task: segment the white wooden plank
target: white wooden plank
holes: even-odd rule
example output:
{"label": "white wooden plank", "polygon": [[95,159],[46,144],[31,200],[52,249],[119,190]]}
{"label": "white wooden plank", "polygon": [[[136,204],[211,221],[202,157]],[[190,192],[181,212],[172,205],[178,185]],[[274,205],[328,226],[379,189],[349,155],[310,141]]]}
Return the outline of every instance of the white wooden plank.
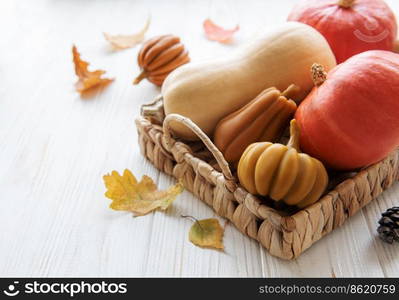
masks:
{"label": "white wooden plank", "polygon": [[[239,232],[230,224],[226,225],[226,230],[224,238],[225,246],[225,251],[218,251],[207,249],[202,249],[191,244],[188,239],[188,233],[192,223],[189,219],[181,218],[181,215],[189,215],[199,219],[203,219],[213,217],[217,217],[210,208],[203,203],[188,192],[184,192],[179,198],[171,209],[166,214],[157,212],[154,217],[154,221],[151,234],[151,241],[148,248],[149,253],[147,263],[146,276],[186,276],[193,277],[204,276],[208,277],[219,276],[224,276],[228,277],[235,276],[249,277],[254,276],[261,276],[261,266],[259,262],[259,247],[257,243],[244,236]],[[166,188],[175,181],[170,177],[160,176],[160,185]],[[219,218],[223,227],[225,221]]]}

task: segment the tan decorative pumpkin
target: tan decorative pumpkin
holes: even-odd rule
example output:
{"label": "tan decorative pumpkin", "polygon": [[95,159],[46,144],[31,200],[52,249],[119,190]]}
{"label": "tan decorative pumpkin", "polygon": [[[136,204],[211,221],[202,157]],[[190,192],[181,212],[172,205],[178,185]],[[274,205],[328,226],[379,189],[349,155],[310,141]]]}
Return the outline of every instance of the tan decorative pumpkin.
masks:
{"label": "tan decorative pumpkin", "polygon": [[148,80],[156,85],[161,86],[167,75],[178,67],[190,61],[188,54],[188,52],[180,41],[179,37],[172,35],[164,35],[152,38],[144,43],[138,55],[138,65],[140,66],[141,72],[138,77],[134,80],[133,84],[138,84],[142,79],[147,78]]}
{"label": "tan decorative pumpkin", "polygon": [[299,87],[292,85],[282,93],[274,87],[265,90],[254,99],[243,107],[224,118],[219,122],[215,130],[214,139],[214,143],[223,154],[226,160],[230,163],[234,163],[238,162],[242,154],[249,145],[255,142],[267,141],[274,142],[279,138],[293,116],[297,107],[295,102],[288,99],[299,93]]}
{"label": "tan decorative pumpkin", "polygon": [[[291,84],[295,84],[302,90],[295,100],[299,101],[305,97],[314,85],[309,75],[309,70],[315,61],[326,66],[327,71],[333,68],[336,64],[334,55],[324,37],[316,30],[308,25],[296,22],[288,22],[280,26],[275,27],[270,31],[260,35],[248,44],[218,59],[195,63],[190,63],[180,67],[171,73],[166,79],[162,87],[162,93],[166,115],[176,113],[189,118],[203,130],[209,137],[213,137],[214,131],[218,122],[231,113],[239,109],[252,100],[265,89],[273,86],[282,91]],[[192,132],[177,122],[172,122],[171,128],[176,136],[188,140],[199,140]]]}
{"label": "tan decorative pumpkin", "polygon": [[309,205],[317,201],[326,189],[328,182],[328,176],[325,168],[322,163],[306,154],[300,153],[299,146],[299,137],[300,133],[299,128],[295,120],[292,120],[290,129],[291,137],[287,145],[275,144],[269,142],[253,143],[246,149],[239,162],[238,169],[238,177],[241,184],[249,193],[267,196],[276,201],[281,200],[289,205],[295,205],[301,208]]}

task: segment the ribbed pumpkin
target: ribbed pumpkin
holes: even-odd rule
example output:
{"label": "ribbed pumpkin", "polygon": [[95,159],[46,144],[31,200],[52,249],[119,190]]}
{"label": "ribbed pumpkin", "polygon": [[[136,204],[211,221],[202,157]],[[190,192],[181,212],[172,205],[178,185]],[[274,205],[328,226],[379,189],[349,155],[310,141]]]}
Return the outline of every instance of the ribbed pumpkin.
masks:
{"label": "ribbed pumpkin", "polygon": [[134,80],[133,84],[138,84],[142,79],[147,78],[148,80],[156,85],[161,86],[165,78],[174,70],[178,67],[190,61],[188,54],[188,52],[180,41],[179,37],[172,35],[165,35],[152,38],[144,43],[138,55],[138,65],[140,66],[141,72],[138,77]]}
{"label": "ribbed pumpkin", "polygon": [[292,85],[282,93],[277,89],[273,87],[265,90],[253,100],[240,109],[221,120],[216,127],[214,137],[214,143],[223,154],[226,160],[230,163],[234,163],[238,162],[242,154],[250,143],[265,141],[275,142],[281,135],[282,131],[286,128],[293,116],[297,107],[295,102],[289,99],[292,94],[297,94],[299,90],[298,86]]}
{"label": "ribbed pumpkin", "polygon": [[267,196],[276,201],[282,201],[289,205],[295,205],[301,208],[309,205],[317,201],[326,189],[328,182],[328,175],[322,163],[306,154],[300,153],[299,144],[299,139],[300,131],[295,120],[292,120],[290,130],[291,136],[287,145],[275,144],[268,142],[263,142],[251,144],[245,151],[239,162],[238,169],[238,177],[241,184],[249,193]]}
{"label": "ribbed pumpkin", "polygon": [[397,31],[397,26],[395,16],[387,4],[381,0],[305,0],[300,2],[294,7],[287,20],[294,21],[298,21],[310,25],[319,31],[327,40],[337,59],[337,63],[341,63],[353,55],[369,50],[388,50],[392,52]]}

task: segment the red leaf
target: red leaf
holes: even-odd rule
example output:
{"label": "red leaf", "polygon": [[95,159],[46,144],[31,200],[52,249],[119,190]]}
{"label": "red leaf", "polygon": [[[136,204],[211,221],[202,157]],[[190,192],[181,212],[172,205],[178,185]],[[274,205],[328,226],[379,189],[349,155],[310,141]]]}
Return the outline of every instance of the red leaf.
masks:
{"label": "red leaf", "polygon": [[226,43],[230,42],[235,32],[239,30],[239,25],[236,25],[236,27],[232,29],[225,29],[213,23],[210,19],[206,19],[203,24],[204,29],[206,35],[209,40],[217,41],[222,43]]}

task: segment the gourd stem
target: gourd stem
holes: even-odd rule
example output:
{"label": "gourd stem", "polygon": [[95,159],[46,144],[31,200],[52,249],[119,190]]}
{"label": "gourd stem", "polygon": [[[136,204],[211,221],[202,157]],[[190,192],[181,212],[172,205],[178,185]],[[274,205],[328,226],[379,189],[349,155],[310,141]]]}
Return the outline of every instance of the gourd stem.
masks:
{"label": "gourd stem", "polygon": [[355,1],[356,0],[339,0],[338,3],[339,6],[343,8],[351,8],[353,5]]}
{"label": "gourd stem", "polygon": [[296,99],[300,91],[300,87],[294,84],[291,84],[287,89],[283,91],[281,95],[287,98],[287,99],[291,99],[295,101],[298,104]]}
{"label": "gourd stem", "polygon": [[144,70],[134,79],[133,83],[134,85],[138,84],[141,80],[147,77],[147,74],[145,70]]}
{"label": "gourd stem", "polygon": [[300,145],[299,141],[300,135],[300,130],[299,125],[298,125],[296,120],[294,119],[292,119],[290,123],[290,138],[287,144],[287,147],[296,149],[299,153],[300,151]]}
{"label": "gourd stem", "polygon": [[327,76],[327,72],[325,72],[324,67],[321,65],[317,63],[314,63],[311,67],[311,74],[313,82],[315,86],[320,86],[326,80]]}

